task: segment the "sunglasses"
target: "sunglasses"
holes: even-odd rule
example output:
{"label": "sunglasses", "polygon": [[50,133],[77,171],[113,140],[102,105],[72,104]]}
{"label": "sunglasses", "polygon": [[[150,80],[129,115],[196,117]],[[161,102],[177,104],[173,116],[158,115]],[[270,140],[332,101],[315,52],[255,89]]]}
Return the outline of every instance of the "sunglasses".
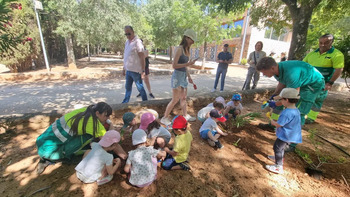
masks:
{"label": "sunglasses", "polygon": [[130,36],[132,34],[130,33],[125,33],[125,36]]}

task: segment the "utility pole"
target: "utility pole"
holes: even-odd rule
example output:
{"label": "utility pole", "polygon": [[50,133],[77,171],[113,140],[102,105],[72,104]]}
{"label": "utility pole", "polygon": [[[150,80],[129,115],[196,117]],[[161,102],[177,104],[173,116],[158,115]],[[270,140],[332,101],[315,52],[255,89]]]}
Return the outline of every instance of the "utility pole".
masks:
{"label": "utility pole", "polygon": [[43,37],[42,32],[42,31],[39,18],[38,13],[37,9],[38,10],[43,10],[42,4],[41,2],[37,0],[33,0],[34,8],[35,13],[36,17],[39,30],[39,31],[41,42],[42,47],[43,51],[44,58],[46,67],[49,73],[50,71],[50,69],[48,60],[46,52],[46,50]]}

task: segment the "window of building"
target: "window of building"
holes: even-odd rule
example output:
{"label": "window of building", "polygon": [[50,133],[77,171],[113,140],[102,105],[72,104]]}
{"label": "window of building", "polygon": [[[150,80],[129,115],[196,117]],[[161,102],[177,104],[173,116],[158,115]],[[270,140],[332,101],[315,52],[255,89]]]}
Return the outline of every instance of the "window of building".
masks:
{"label": "window of building", "polygon": [[281,31],[282,32],[277,32],[276,30],[271,27],[270,29],[270,27],[266,27],[265,29],[265,33],[264,38],[275,40],[281,41],[285,41],[285,39],[287,35],[288,32],[287,31],[284,27]]}

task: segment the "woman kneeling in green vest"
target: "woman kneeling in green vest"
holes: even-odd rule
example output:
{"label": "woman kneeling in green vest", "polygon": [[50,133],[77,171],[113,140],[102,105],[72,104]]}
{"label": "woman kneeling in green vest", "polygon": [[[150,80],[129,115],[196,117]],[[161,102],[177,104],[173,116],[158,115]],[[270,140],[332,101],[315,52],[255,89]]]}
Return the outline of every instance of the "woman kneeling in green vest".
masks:
{"label": "woman kneeling in green vest", "polygon": [[[37,169],[37,173],[41,174],[48,165],[52,162],[59,161],[65,159],[71,159],[74,155],[78,155],[83,153],[82,149],[96,138],[101,138],[106,132],[105,123],[109,124],[107,120],[112,113],[112,109],[106,102],[99,102],[97,104],[75,110],[66,114],[51,124],[47,130],[37,138],[36,143],[40,160]],[[127,155],[120,145],[118,144],[114,151],[114,152],[123,159],[126,159]]]}

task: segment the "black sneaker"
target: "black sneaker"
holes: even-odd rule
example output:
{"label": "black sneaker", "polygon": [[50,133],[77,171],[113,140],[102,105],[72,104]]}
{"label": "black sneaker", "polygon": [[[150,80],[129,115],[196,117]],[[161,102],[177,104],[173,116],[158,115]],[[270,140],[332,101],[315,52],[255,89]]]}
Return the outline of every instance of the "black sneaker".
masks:
{"label": "black sneaker", "polygon": [[148,95],[154,99],[156,97],[151,93]]}
{"label": "black sneaker", "polygon": [[224,146],[220,143],[219,139],[216,143],[215,141],[215,145],[218,149],[222,149]]}
{"label": "black sneaker", "polygon": [[136,97],[141,97],[141,96],[140,92]]}
{"label": "black sneaker", "polygon": [[273,125],[269,124],[267,124],[259,123],[258,128],[263,129],[261,130],[265,130],[271,132],[275,132],[275,127]]}
{"label": "black sneaker", "polygon": [[192,170],[191,169],[191,168],[187,162],[184,162],[179,164],[182,169],[186,171]]}

